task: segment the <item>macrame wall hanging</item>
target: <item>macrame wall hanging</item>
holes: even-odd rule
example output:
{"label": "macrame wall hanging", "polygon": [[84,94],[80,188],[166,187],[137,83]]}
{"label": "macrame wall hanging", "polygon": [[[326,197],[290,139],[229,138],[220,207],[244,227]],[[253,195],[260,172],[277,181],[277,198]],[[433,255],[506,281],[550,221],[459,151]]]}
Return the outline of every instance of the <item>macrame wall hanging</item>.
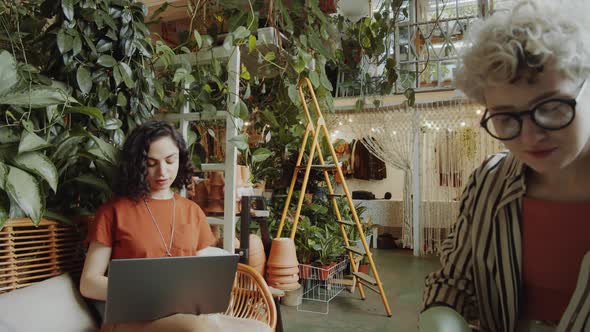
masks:
{"label": "macrame wall hanging", "polygon": [[489,155],[504,150],[503,145],[485,133],[480,127],[481,107],[461,100],[451,100],[431,103],[418,104],[413,107],[403,105],[334,113],[327,119],[332,132],[345,132],[349,135],[346,139],[359,139],[376,156],[389,165],[404,172],[402,236],[403,247],[413,248],[414,243],[412,198],[414,194],[412,180],[412,162],[416,153],[420,153],[420,222],[421,242],[420,253],[437,253],[451,226],[457,219],[460,197],[469,176],[474,169]]}

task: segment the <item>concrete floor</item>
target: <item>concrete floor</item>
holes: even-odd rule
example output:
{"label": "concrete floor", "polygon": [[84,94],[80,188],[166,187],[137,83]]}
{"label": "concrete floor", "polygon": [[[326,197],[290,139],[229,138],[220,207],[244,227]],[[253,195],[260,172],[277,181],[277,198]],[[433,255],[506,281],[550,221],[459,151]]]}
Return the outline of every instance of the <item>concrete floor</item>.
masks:
{"label": "concrete floor", "polygon": [[[425,276],[440,267],[439,258],[434,256],[422,258],[413,257],[411,250],[378,250],[374,249],[373,254],[392,312],[391,319],[386,316],[384,307],[379,295],[365,288],[366,298],[363,302],[360,298],[358,290],[353,294],[345,290],[330,302],[328,314],[311,313],[298,311],[296,307],[281,306],[282,318],[284,331],[290,332],[302,331],[306,332],[323,331],[336,331],[340,332],[351,331],[359,332],[380,331],[388,331],[403,332],[417,331],[418,317],[418,310],[420,305]],[[305,306],[314,311],[325,310],[317,306]]]}

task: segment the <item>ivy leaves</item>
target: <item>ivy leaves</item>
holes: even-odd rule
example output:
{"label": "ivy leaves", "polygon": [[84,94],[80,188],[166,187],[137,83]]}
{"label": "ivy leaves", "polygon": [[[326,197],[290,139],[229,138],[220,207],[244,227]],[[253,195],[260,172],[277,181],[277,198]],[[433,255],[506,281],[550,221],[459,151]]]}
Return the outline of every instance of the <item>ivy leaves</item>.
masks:
{"label": "ivy leaves", "polygon": [[[104,0],[97,2],[89,0],[82,1],[70,0],[61,0],[61,7],[64,19],[57,31],[57,50],[61,56],[63,65],[58,62],[53,68],[57,77],[68,76],[62,80],[76,82],[77,90],[73,93],[83,104],[96,105],[106,114],[122,119],[124,123],[123,128],[127,128],[127,120],[131,119],[133,123],[140,122],[151,116],[151,110],[159,105],[157,98],[160,94],[155,93],[155,76],[151,67],[152,46],[148,37],[150,32],[143,20],[148,9],[143,4],[128,0]],[[121,136],[122,131],[116,135]]]}

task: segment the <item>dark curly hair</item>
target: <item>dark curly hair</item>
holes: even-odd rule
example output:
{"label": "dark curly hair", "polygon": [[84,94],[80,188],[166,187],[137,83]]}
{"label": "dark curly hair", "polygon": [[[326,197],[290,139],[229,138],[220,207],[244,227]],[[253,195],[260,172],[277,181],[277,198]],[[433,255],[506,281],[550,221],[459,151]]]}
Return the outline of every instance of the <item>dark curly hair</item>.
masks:
{"label": "dark curly hair", "polygon": [[175,128],[169,124],[163,121],[149,121],[134,129],[125,141],[122,154],[117,177],[117,181],[114,186],[115,193],[120,196],[126,196],[136,200],[146,197],[149,193],[149,186],[147,180],[147,157],[151,143],[163,137],[170,137],[175,143],[179,150],[179,168],[177,176],[171,187],[181,188],[190,183],[193,174],[195,170],[189,157],[185,140]]}

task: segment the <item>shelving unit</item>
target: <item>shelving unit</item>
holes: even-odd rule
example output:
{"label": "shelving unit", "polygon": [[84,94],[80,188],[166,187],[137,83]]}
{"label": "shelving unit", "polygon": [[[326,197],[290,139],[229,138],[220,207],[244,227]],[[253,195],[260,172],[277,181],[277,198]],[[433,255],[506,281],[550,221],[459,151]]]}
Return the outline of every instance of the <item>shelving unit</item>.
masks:
{"label": "shelving unit", "polygon": [[[228,69],[228,93],[227,110],[219,110],[214,114],[191,113],[187,102],[180,113],[157,114],[158,119],[179,123],[181,132],[186,141],[188,134],[188,124],[192,121],[226,120],[226,154],[224,163],[201,164],[201,170],[205,172],[218,171],[224,172],[225,176],[224,205],[224,217],[208,217],[209,225],[223,225],[224,242],[223,248],[230,252],[234,252],[235,228],[236,221],[240,218],[236,215],[236,200],[237,148],[230,141],[238,135],[238,131],[243,125],[241,120],[233,117],[230,111],[238,101],[239,91],[239,84],[242,62],[251,71],[262,71],[259,61],[260,53],[245,54],[243,58],[239,47],[234,46],[228,49],[221,46],[207,48],[195,53],[182,54],[174,56],[170,61],[171,65],[189,62],[192,65],[205,65],[211,63],[213,59],[227,63]],[[278,54],[284,54],[283,44],[288,42],[287,38],[276,29],[271,27],[257,29],[257,47],[264,52],[274,52]],[[152,1],[149,5],[151,11],[158,7],[162,1]],[[258,73],[270,76],[275,74],[271,69]]]}
{"label": "shelving unit", "polygon": [[208,223],[212,225],[221,225],[223,229],[223,247],[226,251],[233,252],[236,233],[235,226],[237,220],[235,199],[236,195],[237,149],[230,141],[238,135],[238,127],[242,126],[241,120],[233,117],[230,111],[238,101],[240,72],[240,50],[237,46],[229,49],[219,46],[194,53],[178,55],[172,59],[171,64],[179,64],[187,60],[192,65],[202,65],[210,63],[214,59],[226,62],[228,67],[228,92],[227,110],[218,110],[216,114],[209,116],[198,113],[190,113],[188,101],[183,107],[181,113],[158,114],[157,118],[165,121],[178,122],[181,134],[187,141],[189,121],[198,121],[226,120],[226,146],[225,161],[221,163],[202,164],[201,169],[206,172],[215,171],[224,172],[225,183],[224,194],[224,217],[207,217]]}

